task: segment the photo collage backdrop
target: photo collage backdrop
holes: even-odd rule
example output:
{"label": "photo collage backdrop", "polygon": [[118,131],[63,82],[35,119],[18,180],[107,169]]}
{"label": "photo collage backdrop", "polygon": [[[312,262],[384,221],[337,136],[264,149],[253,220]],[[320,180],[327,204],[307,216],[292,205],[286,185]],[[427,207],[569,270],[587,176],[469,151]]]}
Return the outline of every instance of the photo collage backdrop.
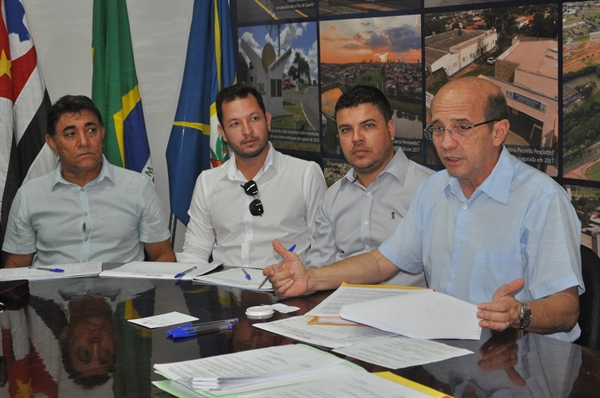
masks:
{"label": "photo collage backdrop", "polygon": [[446,82],[469,75],[489,80],[501,88],[509,105],[510,131],[505,144],[513,155],[557,180],[569,193],[582,223],[582,243],[599,252],[596,236],[600,233],[600,1],[558,2],[536,1],[403,0],[230,0],[238,39],[238,82],[254,87],[263,95],[267,109],[273,116],[271,140],[276,148],[288,154],[316,161],[322,165],[329,185],[343,176],[350,167],[341,155],[334,117],[334,106],[340,95],[355,84],[373,85],[382,90],[390,102],[396,127],[395,146],[402,149],[410,159],[437,170],[443,168],[432,144],[424,139],[422,131],[428,120],[431,101]]}

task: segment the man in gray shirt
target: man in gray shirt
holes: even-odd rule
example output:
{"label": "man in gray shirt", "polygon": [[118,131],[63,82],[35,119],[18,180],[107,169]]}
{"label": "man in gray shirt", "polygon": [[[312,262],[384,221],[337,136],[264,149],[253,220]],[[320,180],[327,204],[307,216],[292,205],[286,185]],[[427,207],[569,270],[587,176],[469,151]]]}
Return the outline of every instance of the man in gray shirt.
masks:
{"label": "man in gray shirt", "polygon": [[[307,267],[321,267],[361,253],[369,252],[376,248],[390,236],[406,213],[420,183],[434,172],[408,159],[401,150],[394,151],[393,143],[395,128],[390,105],[383,93],[376,88],[368,86],[354,86],[340,97],[335,108],[335,116],[341,148],[346,159],[353,168],[342,178],[328,189],[316,217],[316,226],[307,260]],[[425,286],[423,273],[414,275],[401,271],[388,283]]]}

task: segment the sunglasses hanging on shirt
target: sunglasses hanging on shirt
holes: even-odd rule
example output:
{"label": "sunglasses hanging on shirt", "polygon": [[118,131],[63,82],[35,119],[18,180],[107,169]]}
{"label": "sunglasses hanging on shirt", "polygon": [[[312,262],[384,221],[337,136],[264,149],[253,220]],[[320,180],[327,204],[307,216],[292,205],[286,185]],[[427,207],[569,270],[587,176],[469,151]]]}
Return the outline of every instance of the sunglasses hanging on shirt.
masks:
{"label": "sunglasses hanging on shirt", "polygon": [[253,216],[261,216],[264,212],[263,204],[259,198],[257,198],[258,192],[258,188],[256,182],[251,180],[241,186],[246,194],[254,197],[254,200],[249,204],[249,208],[250,212]]}

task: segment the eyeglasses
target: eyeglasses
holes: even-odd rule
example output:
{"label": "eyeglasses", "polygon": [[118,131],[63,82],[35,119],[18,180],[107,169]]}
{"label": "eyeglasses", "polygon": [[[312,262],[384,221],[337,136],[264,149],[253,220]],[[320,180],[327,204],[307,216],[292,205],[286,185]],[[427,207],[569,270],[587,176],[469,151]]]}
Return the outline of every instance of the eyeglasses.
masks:
{"label": "eyeglasses", "polygon": [[260,199],[255,197],[258,195],[258,188],[256,182],[251,180],[246,183],[240,186],[243,188],[245,193],[250,196],[253,196],[255,199],[249,204],[249,208],[250,212],[253,216],[261,216],[264,212],[263,204]]}
{"label": "eyeglasses", "polygon": [[456,137],[464,138],[469,135],[470,131],[475,128],[483,125],[500,121],[501,119],[493,119],[472,125],[467,123],[462,122],[455,125],[449,128],[444,127],[443,125],[435,124],[430,124],[426,126],[424,130],[424,134],[425,138],[431,141],[435,138],[436,139],[442,138],[446,130],[450,131],[451,134]]}

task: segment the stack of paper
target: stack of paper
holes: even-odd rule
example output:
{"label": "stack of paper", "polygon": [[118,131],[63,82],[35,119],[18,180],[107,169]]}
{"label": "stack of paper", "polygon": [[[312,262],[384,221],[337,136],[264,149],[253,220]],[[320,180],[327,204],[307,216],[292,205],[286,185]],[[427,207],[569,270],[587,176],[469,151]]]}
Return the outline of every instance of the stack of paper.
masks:
{"label": "stack of paper", "polygon": [[191,280],[196,277],[208,272],[221,265],[217,263],[181,263],[159,262],[131,262],[114,269],[102,271],[100,277],[138,278],[147,279],[163,279],[172,280],[176,279],[185,280]]}
{"label": "stack of paper", "polygon": [[[269,291],[273,291],[271,283],[268,281],[259,289],[258,287],[264,279],[264,276],[261,269],[245,268],[246,273],[240,268],[233,268],[223,271],[214,273],[200,277],[194,278],[194,282],[212,285],[224,286],[252,290]],[[249,278],[245,276],[247,272]]]}
{"label": "stack of paper", "polygon": [[271,347],[189,361],[166,364],[158,364],[154,366],[156,372],[190,389],[209,392],[215,395],[233,394],[241,392],[292,384],[303,381],[320,379],[329,377],[329,372],[340,370],[352,365],[342,359],[314,348],[299,344]]}
{"label": "stack of paper", "polygon": [[102,262],[90,262],[88,263],[62,264],[41,268],[32,267],[12,268],[4,268],[0,269],[0,280],[40,280],[57,279],[83,277],[98,275],[102,272]]}

